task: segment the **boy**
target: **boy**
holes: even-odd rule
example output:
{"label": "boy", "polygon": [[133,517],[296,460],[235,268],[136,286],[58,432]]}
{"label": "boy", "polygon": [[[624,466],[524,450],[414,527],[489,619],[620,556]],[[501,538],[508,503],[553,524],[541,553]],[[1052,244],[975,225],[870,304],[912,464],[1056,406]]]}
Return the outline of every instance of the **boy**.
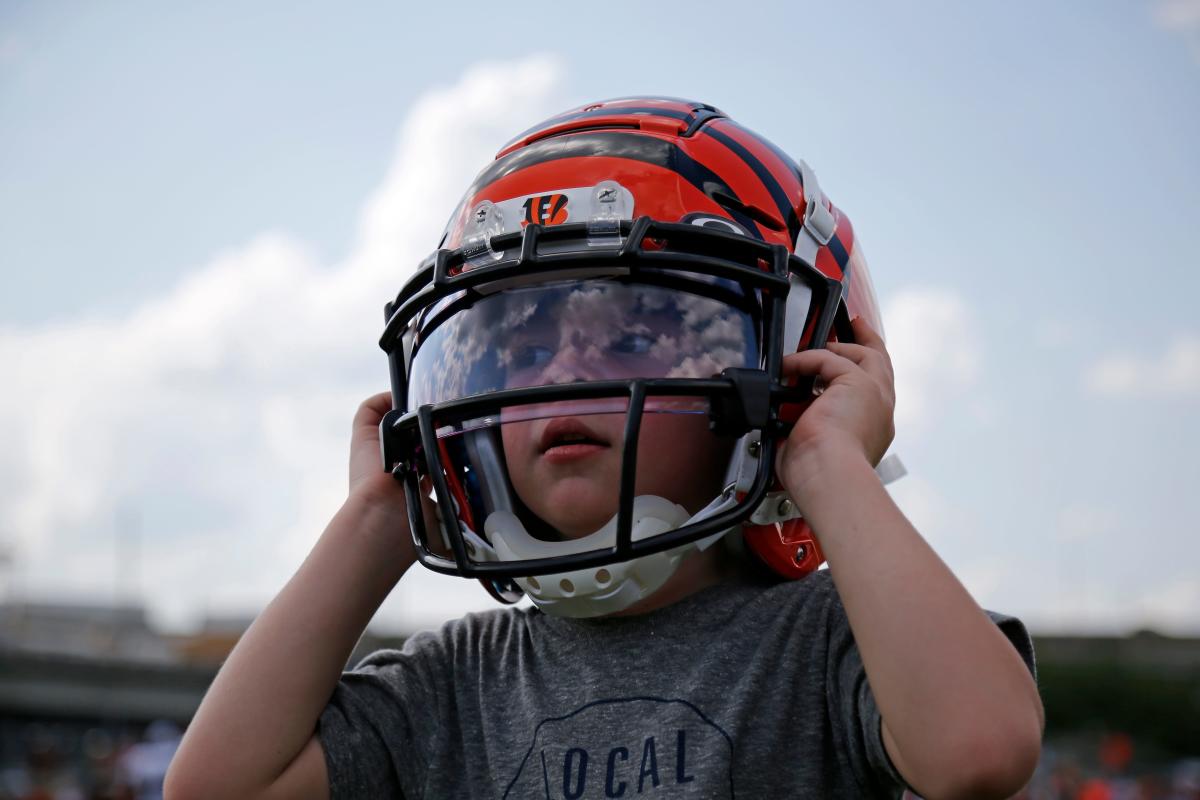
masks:
{"label": "boy", "polygon": [[[984,613],[893,504],[874,469],[892,441],[893,380],[868,274],[847,219],[822,196],[812,172],[709,106],[662,98],[635,98],[586,106],[538,125],[507,146],[467,192],[436,253],[390,305],[382,344],[391,358],[393,390],[364,401],[354,421],[349,496],[299,571],[243,637],[214,682],[183,742],[167,782],[168,797],[894,797],[908,787],[925,798],[1009,797],[1031,776],[1039,755],[1042,718],[1028,636],[1017,620]],[[377,606],[416,559],[438,571],[478,578],[505,603],[528,594],[535,607],[470,615],[340,671]]]}

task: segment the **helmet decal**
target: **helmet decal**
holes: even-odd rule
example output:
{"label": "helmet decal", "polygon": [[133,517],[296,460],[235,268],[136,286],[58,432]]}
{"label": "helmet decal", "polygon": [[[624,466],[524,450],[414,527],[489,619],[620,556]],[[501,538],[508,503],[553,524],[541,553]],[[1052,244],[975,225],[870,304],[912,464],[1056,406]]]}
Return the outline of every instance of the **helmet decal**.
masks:
{"label": "helmet decal", "polygon": [[525,212],[522,224],[554,225],[566,223],[569,219],[568,202],[567,195],[560,193],[532,196],[526,199],[522,205]]}

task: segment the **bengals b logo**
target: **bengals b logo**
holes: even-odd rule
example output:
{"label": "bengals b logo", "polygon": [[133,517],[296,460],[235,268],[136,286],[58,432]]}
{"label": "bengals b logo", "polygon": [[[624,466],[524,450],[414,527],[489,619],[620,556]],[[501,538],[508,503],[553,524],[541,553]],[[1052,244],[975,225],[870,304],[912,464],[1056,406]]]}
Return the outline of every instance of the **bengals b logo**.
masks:
{"label": "bengals b logo", "polygon": [[525,217],[522,224],[557,225],[566,222],[568,215],[567,205],[568,199],[565,194],[558,193],[531,197],[524,202]]}

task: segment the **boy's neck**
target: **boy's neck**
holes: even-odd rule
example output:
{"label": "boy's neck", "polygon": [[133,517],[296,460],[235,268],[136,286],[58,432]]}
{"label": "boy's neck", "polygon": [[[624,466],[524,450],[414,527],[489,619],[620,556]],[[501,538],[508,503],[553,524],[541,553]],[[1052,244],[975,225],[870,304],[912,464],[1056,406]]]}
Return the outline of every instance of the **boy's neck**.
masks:
{"label": "boy's neck", "polygon": [[742,573],[739,560],[718,543],[701,552],[692,552],[660,589],[627,608],[605,616],[614,617],[632,616],[648,613],[671,605],[713,585],[738,578]]}

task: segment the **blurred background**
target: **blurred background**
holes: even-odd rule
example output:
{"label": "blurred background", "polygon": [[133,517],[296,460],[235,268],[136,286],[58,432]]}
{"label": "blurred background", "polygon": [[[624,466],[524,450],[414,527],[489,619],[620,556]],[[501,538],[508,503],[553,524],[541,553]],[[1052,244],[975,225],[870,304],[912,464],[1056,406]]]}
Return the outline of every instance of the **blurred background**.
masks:
{"label": "blurred background", "polygon": [[[898,452],[911,473],[890,488],[903,509],[984,607],[1019,616],[1035,635],[1048,722],[1045,756],[1027,798],[1200,797],[1200,469],[1200,152],[1200,0],[1145,0],[1093,3],[762,3],[424,4],[61,2],[0,1],[0,665],[0,798],[155,798],[162,768],[223,656],[299,564],[345,496],[348,431],[358,401],[387,387],[386,359],[377,346],[383,306],[435,244],[460,193],[506,139],[546,116],[584,102],[633,94],[677,95],[713,104],[814,167],[831,198],[852,217],[873,269],[898,375]],[[491,603],[477,584],[413,569],[378,613],[358,653]]]}

